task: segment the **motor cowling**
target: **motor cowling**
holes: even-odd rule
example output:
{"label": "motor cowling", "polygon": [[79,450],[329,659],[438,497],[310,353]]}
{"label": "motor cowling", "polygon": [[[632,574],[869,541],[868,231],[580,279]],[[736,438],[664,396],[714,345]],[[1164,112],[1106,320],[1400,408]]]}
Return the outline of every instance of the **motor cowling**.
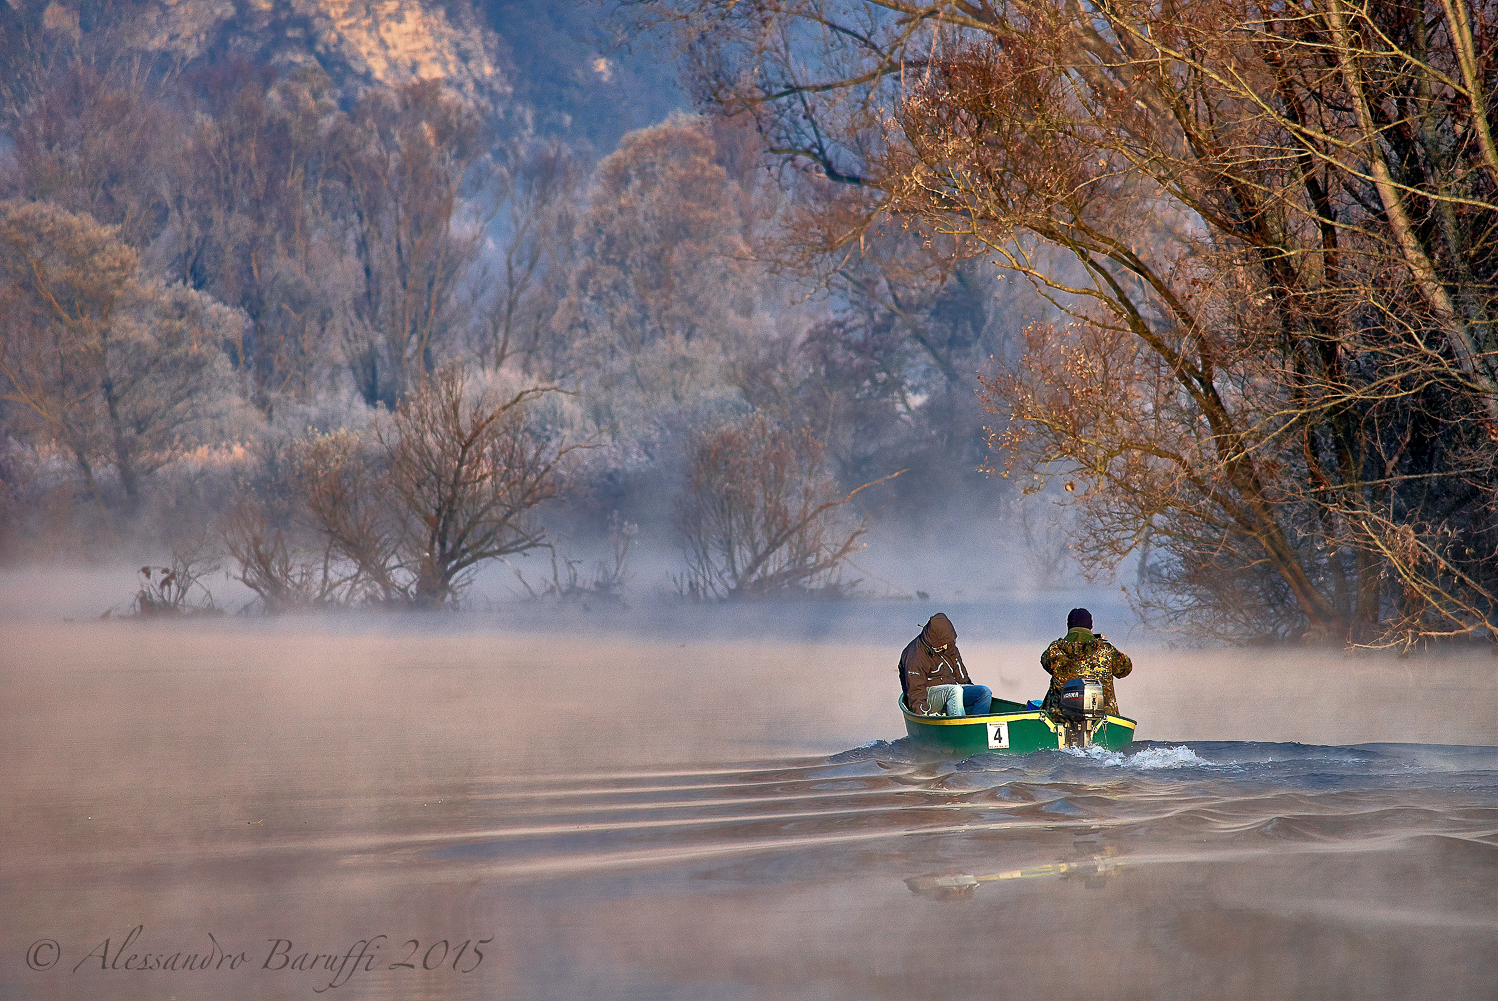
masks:
{"label": "motor cowling", "polygon": [[1074,678],[1064,683],[1059,704],[1059,713],[1064,719],[1077,720],[1094,718],[1104,715],[1104,689],[1101,682],[1083,678]]}

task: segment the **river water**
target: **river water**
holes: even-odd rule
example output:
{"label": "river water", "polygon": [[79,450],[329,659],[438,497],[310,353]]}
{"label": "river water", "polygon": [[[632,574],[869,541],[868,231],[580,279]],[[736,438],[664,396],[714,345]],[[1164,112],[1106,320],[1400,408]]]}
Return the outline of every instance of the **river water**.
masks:
{"label": "river water", "polygon": [[[0,624],[0,843],[0,998],[866,999],[1057,998],[1495,998],[1498,986],[1498,669],[1486,654],[1429,659],[1155,649],[1134,642],[1135,674],[1117,687],[1140,738],[1127,752],[924,760],[903,739],[893,662],[930,608],[892,602],[847,610],[566,614],[524,608],[490,616],[72,623],[37,617]],[[1038,697],[1049,609],[950,607],[973,675],[1007,698]]]}

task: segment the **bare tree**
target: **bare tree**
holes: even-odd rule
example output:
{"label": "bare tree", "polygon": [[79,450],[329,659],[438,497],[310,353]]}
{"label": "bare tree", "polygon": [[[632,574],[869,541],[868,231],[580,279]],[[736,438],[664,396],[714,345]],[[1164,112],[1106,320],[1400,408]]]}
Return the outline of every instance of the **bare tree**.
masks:
{"label": "bare tree", "polygon": [[405,603],[409,601],[409,575],[404,572],[399,517],[394,508],[388,476],[387,457],[365,435],[346,429],[314,437],[300,446],[294,456],[296,488],[315,531],[321,535],[334,556],[348,567],[348,597],[351,602]]}
{"label": "bare tree", "polygon": [[844,495],[826,467],[824,446],[806,429],[786,429],[760,414],[740,422],[698,432],[691,438],[687,478],[677,502],[675,519],[688,562],[684,588],[690,593],[732,599],[811,592],[836,587],[840,571],[847,558],[863,547],[858,541],[869,527],[867,518],[857,523],[848,518],[846,504],[870,482]]}
{"label": "bare tree", "polygon": [[324,190],[331,167],[330,135],[337,137],[342,116],[327,96],[327,77],[301,71],[277,82],[270,71],[237,59],[193,76],[176,97],[187,109],[191,138],[170,172],[170,223],[152,252],[173,276],[243,311],[248,320],[239,337],[225,346],[240,376],[245,395],[269,416],[279,395],[305,400],[329,372],[327,357],[337,351],[328,334],[351,292],[347,279],[340,280],[342,249]]}
{"label": "bare tree", "polygon": [[423,383],[419,391],[401,405],[388,426],[376,432],[389,457],[389,472],[394,496],[398,498],[406,567],[415,569],[410,595],[417,606],[436,607],[452,597],[478,562],[533,549],[543,542],[545,529],[533,520],[534,508],[558,495],[557,463],[570,449],[527,427],[525,403],[554,390],[550,387],[527,389],[503,397],[485,388],[467,398],[468,381],[460,366],[450,364]]}
{"label": "bare tree", "polygon": [[497,259],[484,261],[472,286],[482,299],[475,307],[476,321],[472,329],[472,349],[481,362],[497,372],[515,357],[524,373],[536,372],[539,354],[549,348],[551,318],[566,294],[567,278],[576,253],[575,235],[583,177],[582,165],[560,143],[550,142],[530,151],[514,150],[512,164],[500,174],[498,196],[505,205],[498,218]]}
{"label": "bare tree", "polygon": [[391,93],[370,91],[331,138],[333,165],[326,173],[338,186],[337,216],[345,221],[363,285],[351,304],[344,337],[344,354],[365,402],[393,408],[422,378],[435,372],[439,359],[467,321],[459,315],[458,285],[474,261],[488,218],[464,219],[463,193],[477,182],[474,173],[486,154],[478,113],[445,92],[440,81],[424,81]]}
{"label": "bare tree", "polygon": [[481,562],[533,549],[544,543],[545,529],[534,520],[535,508],[559,495],[559,462],[572,448],[530,427],[526,404],[554,389],[542,386],[503,395],[487,387],[474,390],[460,365],[453,363],[427,378],[366,439],[347,431],[314,439],[301,455],[301,489],[314,524],[370,599],[425,608],[440,607],[455,597]]}
{"label": "bare tree", "polygon": [[[1002,465],[1032,484],[1064,476],[1086,509],[1085,567],[1111,568],[1148,537],[1159,608],[1230,635],[1309,636],[1375,644],[1492,630],[1498,578],[1491,513],[1495,490],[1492,426],[1498,415],[1498,343],[1491,340],[1498,170],[1487,105],[1498,71],[1489,41],[1498,29],[1488,9],[1450,2],[1365,4],[1318,0],[1290,13],[1230,0],[1178,4],[942,3],[707,1],[647,5],[680,27],[700,97],[726,111],[752,115],[771,151],[822,204],[821,225],[804,227],[826,248],[849,247],[883,218],[897,218],[961,253],[989,254],[1032,281],[1079,325],[1034,328],[1021,357],[1001,365],[987,385]],[[1080,280],[1039,264],[1019,237],[1028,234],[1070,254],[1083,271]]]}
{"label": "bare tree", "polygon": [[[117,238],[140,251],[161,235],[170,215],[171,179],[181,148],[182,125],[165,100],[167,86],[162,77],[127,62],[108,66],[53,52],[59,63],[30,83],[26,96],[16,95],[6,131],[13,145],[12,160],[16,196],[50,203],[117,228]],[[7,83],[23,70],[13,65],[7,69]],[[28,68],[41,72],[39,64]]]}
{"label": "bare tree", "polygon": [[358,574],[342,559],[332,543],[325,540],[319,551],[310,551],[297,543],[285,529],[273,525],[262,508],[248,499],[241,499],[223,527],[226,550],[239,565],[239,572],[234,576],[258,595],[265,612],[273,615],[292,611],[321,609],[345,605],[357,594]]}

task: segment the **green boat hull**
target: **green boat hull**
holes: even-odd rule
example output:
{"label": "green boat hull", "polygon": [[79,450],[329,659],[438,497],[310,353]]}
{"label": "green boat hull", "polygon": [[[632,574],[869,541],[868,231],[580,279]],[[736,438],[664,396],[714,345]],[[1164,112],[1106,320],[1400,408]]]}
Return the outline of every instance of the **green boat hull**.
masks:
{"label": "green boat hull", "polygon": [[1120,716],[1108,715],[1098,720],[1081,735],[1052,720],[1047,712],[997,698],[993,699],[990,713],[982,716],[956,717],[930,717],[913,714],[905,709],[902,698],[899,703],[911,741],[926,750],[958,758],[984,753],[1025,754],[1074,746],[1100,746],[1114,751],[1126,749],[1133,740],[1136,721]]}

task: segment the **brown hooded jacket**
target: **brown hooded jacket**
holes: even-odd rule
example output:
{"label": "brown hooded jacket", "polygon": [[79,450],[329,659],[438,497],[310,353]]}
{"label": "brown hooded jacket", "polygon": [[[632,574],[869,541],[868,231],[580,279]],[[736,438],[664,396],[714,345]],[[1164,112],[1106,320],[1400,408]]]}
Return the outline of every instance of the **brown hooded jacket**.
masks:
{"label": "brown hooded jacket", "polygon": [[931,617],[920,633],[902,652],[899,663],[899,669],[906,708],[913,713],[929,714],[931,710],[927,701],[927,688],[947,684],[972,684],[956,644],[956,630],[945,613],[937,613]]}

